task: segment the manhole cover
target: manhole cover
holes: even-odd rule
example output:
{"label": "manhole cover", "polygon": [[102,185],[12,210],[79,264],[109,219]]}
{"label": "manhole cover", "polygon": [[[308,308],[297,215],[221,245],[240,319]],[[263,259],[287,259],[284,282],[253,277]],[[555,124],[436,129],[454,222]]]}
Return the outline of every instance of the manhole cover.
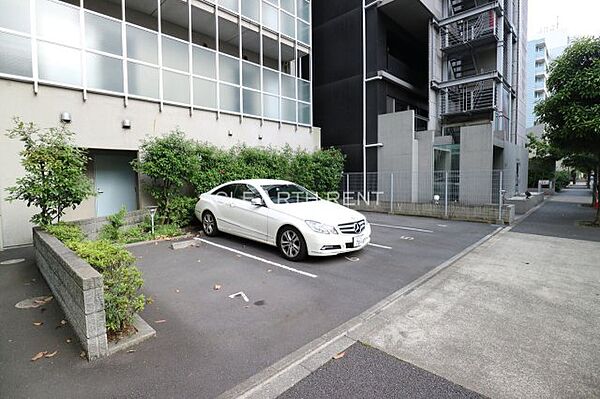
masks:
{"label": "manhole cover", "polygon": [[11,259],[5,260],[0,262],[0,265],[8,265],[20,263],[25,261],[27,259],[21,258],[14,258],[16,259]]}

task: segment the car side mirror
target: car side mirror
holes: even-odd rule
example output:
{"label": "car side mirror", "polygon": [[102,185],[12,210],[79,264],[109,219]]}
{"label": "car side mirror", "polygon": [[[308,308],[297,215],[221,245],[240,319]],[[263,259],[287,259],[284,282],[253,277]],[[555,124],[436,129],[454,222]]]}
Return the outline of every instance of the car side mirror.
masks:
{"label": "car side mirror", "polygon": [[262,198],[258,197],[256,197],[251,200],[251,204],[254,206],[261,207],[259,206],[264,206],[264,202]]}

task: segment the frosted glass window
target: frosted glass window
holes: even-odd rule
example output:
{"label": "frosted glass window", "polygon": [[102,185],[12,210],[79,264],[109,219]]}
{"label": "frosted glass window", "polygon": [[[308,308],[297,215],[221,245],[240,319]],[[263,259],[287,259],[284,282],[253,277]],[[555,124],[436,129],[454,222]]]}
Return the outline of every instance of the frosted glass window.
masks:
{"label": "frosted glass window", "polygon": [[243,90],[243,112],[250,115],[259,116],[261,115],[261,96],[259,92],[248,90]]}
{"label": "frosted glass window", "polygon": [[58,45],[42,42],[38,42],[38,60],[39,78],[45,80],[73,85],[77,86],[81,86],[81,66],[80,51]]}
{"label": "frosted glass window", "polygon": [[264,112],[264,117],[272,119],[279,119],[279,97],[263,94]]}
{"label": "frosted glass window", "polygon": [[85,16],[85,39],[86,47],[92,49],[122,56],[121,23],[101,17],[94,14],[86,13]]}
{"label": "frosted glass window", "polygon": [[130,94],[157,99],[159,98],[159,72],[157,68],[130,62],[128,64],[128,86]]}
{"label": "frosted glass window", "polygon": [[189,91],[190,87],[189,76],[169,71],[163,71],[163,100],[168,101],[189,104],[190,100],[190,96]]}
{"label": "frosted glass window", "polygon": [[[236,0],[219,0],[219,4],[223,6],[224,7],[237,12],[238,10],[238,1]],[[245,1],[247,0],[242,0],[242,2]]]}
{"label": "frosted glass window", "polygon": [[0,73],[30,77],[32,77],[32,65],[31,44],[30,39],[18,36],[0,32]]}
{"label": "frosted glass window", "polygon": [[262,20],[263,25],[273,30],[278,31],[278,12],[276,8],[263,1],[262,8],[262,13],[263,22]]}
{"label": "frosted glass window", "polygon": [[305,43],[306,44],[310,44],[310,30],[309,25],[299,20],[297,20],[297,39],[301,42]]}
{"label": "frosted glass window", "polygon": [[220,109],[224,111],[236,112],[240,112],[240,104],[239,87],[236,87],[223,84],[220,84],[220,90],[219,94],[220,98]]}
{"label": "frosted glass window", "polygon": [[281,75],[282,81],[282,95],[286,97],[289,97],[295,99],[296,97],[296,90],[295,85],[296,79],[293,77],[283,74]]}
{"label": "frosted glass window", "polygon": [[188,44],[163,36],[162,39],[162,60],[163,66],[187,72],[189,71]]}
{"label": "frosted glass window", "polygon": [[97,54],[91,53],[86,53],[86,74],[87,84],[88,88],[105,90],[117,92],[123,92],[123,69],[122,60]]}
{"label": "frosted glass window", "polygon": [[298,103],[298,123],[310,125],[310,105],[308,104],[302,103]]}
{"label": "frosted glass window", "polygon": [[30,18],[29,1],[17,0],[0,0],[0,18],[0,27],[28,33],[30,32]]}
{"label": "frosted glass window", "polygon": [[281,19],[281,33],[288,36],[292,38],[295,38],[295,18],[283,12],[280,13]]}
{"label": "frosted glass window", "polygon": [[199,75],[212,78],[216,78],[216,53],[211,51],[204,48],[194,46],[192,50],[193,64],[193,73]]}
{"label": "frosted glass window", "polygon": [[242,64],[243,86],[255,89],[260,90],[260,67],[245,62]]}
{"label": "frosted glass window", "polygon": [[308,22],[310,22],[310,14],[309,1],[305,0],[297,0],[297,16],[302,19]]}
{"label": "frosted glass window", "polygon": [[255,21],[259,21],[260,17],[260,0],[242,0],[242,15]]}
{"label": "frosted glass window", "polygon": [[287,11],[293,15],[295,13],[295,9],[294,11],[295,6],[294,4],[295,0],[281,0],[280,3],[281,8]]}
{"label": "frosted glass window", "polygon": [[290,122],[296,122],[296,102],[292,100],[282,99],[281,104],[282,120]]}
{"label": "frosted glass window", "polygon": [[231,83],[235,84],[239,84],[239,60],[229,57],[220,54],[219,59],[219,74],[220,80]]}
{"label": "frosted glass window", "polygon": [[197,78],[193,78],[194,96],[194,105],[196,106],[209,108],[216,109],[216,83],[208,80]]}
{"label": "frosted glass window", "polygon": [[298,80],[298,99],[303,101],[310,102],[310,83],[302,80]]}
{"label": "frosted glass window", "polygon": [[37,33],[39,37],[58,42],[75,46],[80,46],[80,35],[79,12],[77,8],[72,7],[62,4],[51,2],[47,0],[38,0],[36,13],[37,27]]}
{"label": "frosted glass window", "polygon": [[263,71],[263,91],[274,94],[279,94],[279,79],[278,74],[279,73],[265,69]]}
{"label": "frosted glass window", "polygon": [[128,25],[126,30],[127,42],[127,48],[128,58],[134,59],[151,63],[156,64],[158,63],[158,51],[157,34]]}

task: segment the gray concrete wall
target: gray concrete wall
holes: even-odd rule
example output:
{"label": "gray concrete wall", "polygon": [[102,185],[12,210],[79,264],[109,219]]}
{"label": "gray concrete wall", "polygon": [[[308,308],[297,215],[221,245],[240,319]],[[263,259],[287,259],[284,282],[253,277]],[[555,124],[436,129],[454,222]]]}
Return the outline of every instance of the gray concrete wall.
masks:
{"label": "gray concrete wall", "polygon": [[[32,84],[0,79],[0,131],[4,132],[13,126],[12,118],[18,116],[27,121],[35,122],[41,127],[58,126],[60,112],[69,111],[73,119],[70,127],[76,134],[75,140],[77,145],[88,148],[103,149],[137,150],[145,137],[161,135],[179,127],[190,137],[222,147],[229,147],[241,144],[260,147],[282,147],[286,145],[311,151],[320,148],[320,130],[316,128],[305,128],[248,118],[241,120],[239,116],[222,114],[218,118],[215,112],[195,110],[191,116],[189,108],[165,105],[161,113],[157,103],[129,99],[127,108],[122,98],[99,94],[89,93],[87,101],[83,101],[82,91],[45,86],[40,86],[38,94],[34,94]],[[3,243],[5,247],[31,243],[31,224],[27,221],[36,212],[19,201],[11,203],[0,201],[0,217]],[[4,134],[0,134],[0,199],[6,197],[5,188],[14,184],[16,178],[23,175],[18,154],[23,144],[17,140],[8,139]],[[89,218],[95,216],[95,202],[91,199],[83,203],[74,215],[66,219]],[[132,124],[131,129],[121,129],[122,119],[129,119]],[[148,198],[141,195],[139,202],[142,207],[147,204]]]}
{"label": "gray concrete wall", "polygon": [[433,197],[433,146],[435,131],[421,131],[415,133],[418,141],[418,196],[417,198],[419,202],[425,202],[430,201]]}
{"label": "gray concrete wall", "polygon": [[[93,240],[97,239],[100,232],[104,226],[110,223],[107,217],[99,217],[93,218],[72,221],[71,223],[79,226],[89,240]],[[142,209],[132,212],[128,212],[125,217],[123,226],[133,226],[142,223],[149,214],[149,213],[146,209]]]}
{"label": "gray concrete wall", "polygon": [[485,124],[466,126],[461,127],[460,162],[460,193],[459,198],[462,203],[469,204],[484,204],[492,202],[491,190],[492,184],[493,152],[493,141],[492,126],[490,122]]}
{"label": "gray concrete wall", "polygon": [[67,319],[87,353],[90,360],[96,359],[108,355],[108,345],[106,333],[103,287],[103,278],[99,273],[56,238],[45,232],[36,228],[33,232],[34,249],[37,266],[60,305]]}

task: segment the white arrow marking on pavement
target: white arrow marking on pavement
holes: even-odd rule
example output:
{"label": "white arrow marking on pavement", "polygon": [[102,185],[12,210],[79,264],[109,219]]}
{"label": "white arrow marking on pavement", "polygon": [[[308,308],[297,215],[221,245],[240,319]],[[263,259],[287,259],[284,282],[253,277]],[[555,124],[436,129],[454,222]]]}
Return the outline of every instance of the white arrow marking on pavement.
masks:
{"label": "white arrow marking on pavement", "polygon": [[228,296],[233,299],[238,296],[241,296],[245,302],[249,302],[249,298],[242,292],[244,291],[241,291],[239,292]]}
{"label": "white arrow marking on pavement", "polygon": [[415,228],[403,226],[388,225],[375,223],[369,223],[373,226],[383,227],[388,228],[405,230],[421,232],[428,233],[432,233],[435,231],[430,230]]}

